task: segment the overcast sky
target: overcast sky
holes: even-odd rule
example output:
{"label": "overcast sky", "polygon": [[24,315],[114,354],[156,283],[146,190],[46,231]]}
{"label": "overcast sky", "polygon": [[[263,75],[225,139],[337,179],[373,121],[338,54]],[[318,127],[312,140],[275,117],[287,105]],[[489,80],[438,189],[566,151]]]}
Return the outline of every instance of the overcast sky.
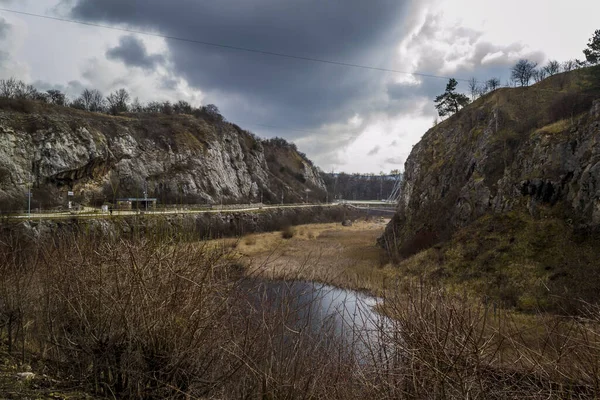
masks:
{"label": "overcast sky", "polygon": [[[184,99],[196,105],[215,103],[227,119],[263,137],[281,136],[294,142],[325,171],[375,172],[401,169],[412,147],[431,126],[435,116],[432,99],[445,89],[446,80],[299,60],[170,40],[152,36],[48,20],[0,11],[0,78],[17,77],[44,89],[59,88],[74,97],[84,88],[96,88],[106,93],[124,86],[142,101]],[[486,0],[216,0],[0,0],[0,7],[128,29],[264,51],[402,71],[483,80],[496,76],[506,83],[512,63],[524,57],[543,64],[549,59],[583,58],[582,51],[595,29],[600,29],[600,0],[506,0],[497,3]]]}

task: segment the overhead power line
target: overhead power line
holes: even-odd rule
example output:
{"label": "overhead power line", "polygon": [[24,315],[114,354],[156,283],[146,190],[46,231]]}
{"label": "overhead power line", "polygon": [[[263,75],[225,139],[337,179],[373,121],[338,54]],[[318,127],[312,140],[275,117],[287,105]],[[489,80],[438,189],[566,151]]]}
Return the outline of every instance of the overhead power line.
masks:
{"label": "overhead power line", "polygon": [[[145,31],[107,25],[89,22],[66,18],[56,17],[2,8],[0,8],[0,11],[50,20],[106,29],[154,37],[165,38],[163,39],[185,42],[207,46],[277,57],[333,65],[376,71],[402,74],[428,78],[445,79],[450,79],[450,77],[424,73],[414,72],[409,72],[386,68],[323,59],[296,55],[262,50],[225,44],[210,42],[194,39],[167,35]],[[464,79],[454,78],[458,81],[468,82],[468,79]]]}
{"label": "overhead power line", "polygon": [[242,121],[239,123],[245,126],[249,126],[254,125],[254,126],[267,128],[281,130],[286,130],[305,133],[314,134],[318,134],[318,132],[308,130],[293,128],[276,126],[272,125]]}

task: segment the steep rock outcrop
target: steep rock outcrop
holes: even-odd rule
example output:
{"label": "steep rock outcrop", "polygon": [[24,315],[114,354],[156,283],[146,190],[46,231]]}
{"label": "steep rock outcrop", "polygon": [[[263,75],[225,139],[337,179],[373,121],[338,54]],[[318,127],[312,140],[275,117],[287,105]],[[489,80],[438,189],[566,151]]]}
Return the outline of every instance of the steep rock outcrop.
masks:
{"label": "steep rock outcrop", "polygon": [[[75,191],[77,201],[85,204],[111,201],[116,197],[142,197],[144,192],[164,203],[200,202],[205,203],[258,201],[279,201],[283,190],[287,202],[305,199],[306,189],[310,189],[311,199],[325,198],[324,183],[315,169],[296,152],[292,155],[298,159],[290,173],[278,177],[273,174],[266,158],[262,140],[230,123],[203,119],[188,115],[129,114],[118,116],[110,116],[32,102],[19,111],[5,105],[0,111],[0,200],[6,208],[16,203],[22,204],[27,185],[30,181],[34,189],[33,200],[36,206],[46,206],[64,202],[67,190]],[[291,153],[286,148],[281,158]]]}
{"label": "steep rock outcrop", "polygon": [[521,210],[535,217],[556,217],[569,221],[573,226],[600,227],[600,100],[596,92],[581,89],[584,70],[550,77],[539,84],[526,88],[500,89],[479,99],[455,115],[429,130],[413,149],[406,162],[402,192],[397,211],[380,243],[408,255],[448,238],[458,229],[468,225],[484,215]]}

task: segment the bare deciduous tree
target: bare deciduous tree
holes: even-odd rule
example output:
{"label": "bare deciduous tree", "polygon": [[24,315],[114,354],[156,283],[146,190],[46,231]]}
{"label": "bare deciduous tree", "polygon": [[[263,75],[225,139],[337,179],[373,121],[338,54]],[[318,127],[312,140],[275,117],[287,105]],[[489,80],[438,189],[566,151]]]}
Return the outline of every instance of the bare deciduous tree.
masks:
{"label": "bare deciduous tree", "polygon": [[126,112],[130,109],[128,103],[130,99],[130,95],[126,90],[122,88],[110,94],[106,99],[108,103],[109,112],[114,115],[122,112]]}
{"label": "bare deciduous tree", "polygon": [[0,95],[1,97],[10,98],[14,97],[17,85],[17,81],[13,78],[9,78],[11,79],[4,80],[0,80]]}
{"label": "bare deciduous tree", "polygon": [[131,107],[131,112],[138,113],[140,113],[144,111],[144,108],[140,101],[138,97],[136,97],[132,103],[130,109]]}
{"label": "bare deciduous tree", "polygon": [[173,108],[173,106],[170,101],[166,101],[162,103],[161,108],[161,112],[164,114],[168,115],[172,115],[174,111]]}
{"label": "bare deciduous tree", "polygon": [[16,91],[14,97],[20,99],[35,99],[37,96],[38,92],[36,88],[34,86],[26,84],[22,81],[18,81],[16,88]]}
{"label": "bare deciduous tree", "polygon": [[499,79],[494,77],[486,81],[486,89],[491,92],[492,91],[493,91],[500,87],[501,83]]}
{"label": "bare deciduous tree", "polygon": [[81,97],[76,99],[68,105],[69,107],[80,110],[86,110],[86,107],[82,98]]}
{"label": "bare deciduous tree", "polygon": [[545,79],[546,77],[546,73],[545,68],[540,68],[542,69],[537,69],[533,70],[532,75],[533,78],[536,83],[537,83]]}
{"label": "bare deciduous tree", "polygon": [[12,78],[5,80],[0,80],[0,97],[20,99],[39,100],[43,100],[43,96],[40,96],[40,92],[33,86],[25,83],[22,81]]}
{"label": "bare deciduous tree", "polygon": [[577,68],[576,63],[574,60],[567,60],[562,64],[562,68],[564,72],[568,72],[573,70]]}
{"label": "bare deciduous tree", "polygon": [[471,100],[474,101],[479,95],[481,91],[477,80],[475,77],[471,77],[468,82],[468,85],[471,96]]}
{"label": "bare deciduous tree", "polygon": [[192,106],[187,102],[185,101],[178,101],[177,103],[173,105],[173,109],[175,113],[180,114],[192,114],[193,110]]}
{"label": "bare deciduous tree", "polygon": [[225,118],[221,115],[220,111],[216,105],[212,104],[208,104],[208,105],[202,107],[203,111],[208,115],[216,120],[221,121]]}
{"label": "bare deciduous tree", "polygon": [[551,76],[559,73],[561,68],[561,66],[559,62],[555,60],[551,60],[543,67],[543,71],[549,76]]}
{"label": "bare deciduous tree", "polygon": [[162,107],[161,103],[154,101],[147,103],[145,107],[144,108],[144,112],[149,113],[157,113],[161,112],[161,107]]}
{"label": "bare deciduous tree", "polygon": [[46,92],[48,97],[48,101],[52,104],[63,106],[66,105],[66,97],[64,93],[63,93],[59,90],[49,90]]}
{"label": "bare deciduous tree", "polygon": [[511,79],[521,86],[528,86],[530,81],[533,76],[537,63],[530,61],[526,59],[520,59],[517,63],[511,70]]}
{"label": "bare deciduous tree", "polygon": [[83,109],[93,112],[101,112],[105,110],[104,103],[104,97],[101,92],[95,89],[89,90],[90,89],[85,89],[80,96],[78,104],[83,105]]}

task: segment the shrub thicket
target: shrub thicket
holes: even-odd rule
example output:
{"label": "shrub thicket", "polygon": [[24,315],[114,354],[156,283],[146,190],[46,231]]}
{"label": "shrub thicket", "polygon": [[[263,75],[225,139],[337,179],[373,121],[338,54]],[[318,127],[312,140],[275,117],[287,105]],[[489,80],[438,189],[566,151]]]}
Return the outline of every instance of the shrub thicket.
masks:
{"label": "shrub thicket", "polygon": [[330,324],[302,326],[299,321],[321,318],[318,309],[285,294],[271,302],[261,281],[243,279],[239,261],[226,247],[176,240],[169,236],[142,236],[127,240],[89,232],[76,235],[58,235],[46,240],[6,232],[0,241],[0,334],[9,351],[28,363],[31,353],[45,360],[50,372],[101,396],[138,399],[187,398],[328,398],[332,399],[465,398],[595,398],[600,392],[600,312],[592,305],[583,319],[540,315],[532,322],[461,296],[452,296],[443,290],[410,283],[393,288],[380,308],[390,319],[354,314],[355,322],[332,330]]}

